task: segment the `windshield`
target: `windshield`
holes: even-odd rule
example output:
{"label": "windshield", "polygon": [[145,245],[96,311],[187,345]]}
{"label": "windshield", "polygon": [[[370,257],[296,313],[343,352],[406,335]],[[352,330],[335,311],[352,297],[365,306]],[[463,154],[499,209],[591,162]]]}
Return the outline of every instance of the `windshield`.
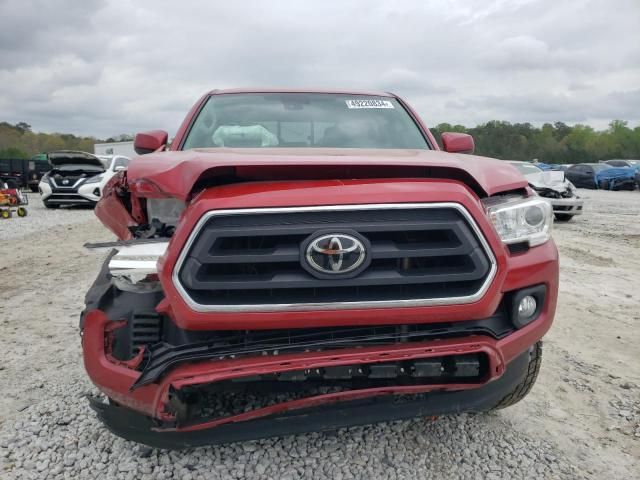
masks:
{"label": "windshield", "polygon": [[519,171],[525,175],[532,174],[538,174],[542,172],[542,170],[538,167],[534,165],[525,163],[517,163],[515,162],[511,164],[519,170]]}
{"label": "windshield", "polygon": [[211,95],[193,123],[183,145],[183,149],[228,147],[237,148],[269,148],[274,147],[331,148],[418,149],[428,149],[429,145],[410,115],[395,98],[359,95],[308,93],[264,93],[258,94],[235,94]]}

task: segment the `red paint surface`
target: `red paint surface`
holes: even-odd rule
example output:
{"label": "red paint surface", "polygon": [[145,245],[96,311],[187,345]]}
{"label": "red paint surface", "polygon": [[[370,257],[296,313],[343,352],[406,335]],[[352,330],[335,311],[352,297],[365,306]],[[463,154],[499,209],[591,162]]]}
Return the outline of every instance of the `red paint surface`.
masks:
{"label": "red paint surface", "polygon": [[125,207],[118,195],[119,190],[125,186],[126,182],[126,176],[124,172],[119,172],[109,180],[103,189],[102,196],[96,205],[94,211],[96,215],[104,225],[108,228],[121,240],[129,240],[133,238],[129,228],[139,225]]}
{"label": "red paint surface", "polygon": [[[230,147],[154,153],[134,158],[128,169],[128,178],[134,193],[136,183],[145,180],[153,182],[163,192],[170,196],[185,200],[189,198],[194,185],[198,179],[226,175],[231,172],[242,179],[262,179],[337,178],[355,178],[359,175],[390,177],[400,176],[421,178],[433,176],[443,178],[456,178],[476,185],[488,196],[502,191],[526,188],[527,184],[523,176],[508,162],[469,155],[452,154],[434,150],[387,150],[304,148],[234,149]],[[140,196],[145,196],[145,192],[140,192]]]}
{"label": "red paint surface", "polygon": [[475,147],[473,137],[467,134],[454,132],[444,132],[441,136],[444,151],[449,152],[472,153]]}
{"label": "red paint surface", "polygon": [[168,132],[161,130],[151,130],[153,131],[144,132],[136,134],[134,141],[134,148],[137,150],[145,150],[156,151],[162,149],[166,144],[168,140]]}

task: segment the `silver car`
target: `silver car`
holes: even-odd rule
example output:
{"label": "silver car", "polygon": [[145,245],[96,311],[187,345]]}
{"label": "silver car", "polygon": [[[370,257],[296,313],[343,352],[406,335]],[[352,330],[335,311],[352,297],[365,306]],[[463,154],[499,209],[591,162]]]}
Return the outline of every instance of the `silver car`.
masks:
{"label": "silver car", "polygon": [[552,206],[556,221],[564,222],[571,220],[574,216],[582,213],[583,201],[577,194],[575,186],[569,181],[565,177],[564,171],[549,170],[543,170],[534,164],[526,162],[513,161],[509,162],[514,166],[524,175],[532,189],[541,197],[545,198]]}

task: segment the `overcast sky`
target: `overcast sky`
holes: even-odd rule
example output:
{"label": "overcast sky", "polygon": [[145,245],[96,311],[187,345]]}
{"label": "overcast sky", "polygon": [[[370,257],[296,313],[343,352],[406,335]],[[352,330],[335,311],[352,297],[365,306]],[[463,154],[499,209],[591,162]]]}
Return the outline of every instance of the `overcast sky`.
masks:
{"label": "overcast sky", "polygon": [[384,1],[375,6],[373,1],[204,1],[0,0],[0,121],[26,121],[37,131],[58,131],[103,137],[161,127],[173,134],[190,106],[206,91],[215,88],[263,86],[368,88],[396,92],[413,104],[429,126],[445,121],[470,126],[493,119],[539,124],[546,122],[586,123],[601,129],[612,119],[628,120],[632,126],[640,124],[640,0],[480,0]]}

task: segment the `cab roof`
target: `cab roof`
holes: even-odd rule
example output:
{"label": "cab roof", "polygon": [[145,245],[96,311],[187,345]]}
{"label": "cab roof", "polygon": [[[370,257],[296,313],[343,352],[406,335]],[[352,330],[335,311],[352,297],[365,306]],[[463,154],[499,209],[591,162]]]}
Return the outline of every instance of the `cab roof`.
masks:
{"label": "cab roof", "polygon": [[389,92],[367,91],[343,89],[322,89],[304,88],[300,89],[284,88],[269,88],[258,87],[254,88],[244,88],[222,89],[215,89],[210,91],[208,95],[229,94],[256,93],[302,93],[335,94],[342,94],[364,96],[397,97],[396,95]]}

